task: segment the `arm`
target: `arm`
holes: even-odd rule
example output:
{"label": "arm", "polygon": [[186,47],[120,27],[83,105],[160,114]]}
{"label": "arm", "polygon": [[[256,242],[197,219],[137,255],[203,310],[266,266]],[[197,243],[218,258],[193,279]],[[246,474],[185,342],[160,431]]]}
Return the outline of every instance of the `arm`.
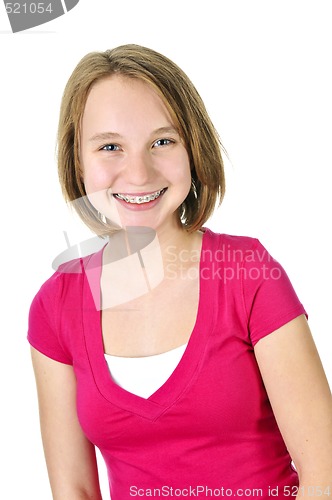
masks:
{"label": "arm", "polygon": [[[328,500],[332,494],[332,402],[331,393],[305,317],[299,316],[269,335],[258,341],[255,347],[255,354],[270,401],[281,433],[299,474],[300,487],[297,498],[309,497],[313,498],[320,496],[321,500]],[[325,495],[329,487],[329,496]],[[319,488],[324,492],[319,494]]]}
{"label": "arm", "polygon": [[45,356],[31,347],[32,358],[37,387],[42,437],[47,467],[54,500],[102,500],[99,484],[96,459],[94,446],[88,440],[83,433],[79,424],[76,412],[76,379],[71,366],[55,361]]}

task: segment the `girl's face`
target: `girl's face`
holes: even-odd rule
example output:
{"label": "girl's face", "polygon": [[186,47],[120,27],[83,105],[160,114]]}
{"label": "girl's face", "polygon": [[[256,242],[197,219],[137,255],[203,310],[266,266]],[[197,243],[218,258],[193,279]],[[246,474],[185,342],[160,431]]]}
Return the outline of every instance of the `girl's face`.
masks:
{"label": "girl's face", "polygon": [[178,133],[162,100],[148,84],[136,79],[131,79],[116,75],[99,81],[92,87],[87,100],[82,120],[80,152],[83,180],[88,197],[93,205],[111,221],[121,227],[130,226],[146,226],[159,231],[180,228],[177,210],[189,193],[191,182],[190,162],[186,149]]}

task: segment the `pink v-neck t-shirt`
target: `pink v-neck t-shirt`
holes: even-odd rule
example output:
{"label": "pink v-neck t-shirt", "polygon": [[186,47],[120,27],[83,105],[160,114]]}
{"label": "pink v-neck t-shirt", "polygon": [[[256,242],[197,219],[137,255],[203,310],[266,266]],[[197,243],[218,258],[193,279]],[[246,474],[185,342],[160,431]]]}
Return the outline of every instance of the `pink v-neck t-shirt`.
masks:
{"label": "pink v-neck t-shirt", "polygon": [[274,417],[254,355],[254,345],[261,339],[299,315],[306,314],[283,268],[270,255],[257,239],[219,234],[205,228],[200,259],[200,296],[196,322],[181,360],[165,383],[146,399],[126,391],[113,381],[104,355],[101,327],[101,315],[93,299],[87,273],[94,269],[97,283],[101,273],[102,251],[63,266],[43,285],[34,299],[30,310],[28,340],[33,347],[45,355],[59,362],[72,365],[77,379],[77,412],[81,426],[88,439],[100,449],[107,467],[112,500],[159,497],[191,497],[206,498],[226,496],[284,497],[296,493],[298,478]]}

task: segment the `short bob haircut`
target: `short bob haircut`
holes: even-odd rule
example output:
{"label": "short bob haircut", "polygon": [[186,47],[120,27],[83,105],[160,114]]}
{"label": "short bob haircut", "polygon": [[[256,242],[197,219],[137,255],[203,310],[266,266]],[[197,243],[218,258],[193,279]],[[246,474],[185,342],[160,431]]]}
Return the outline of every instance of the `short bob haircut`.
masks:
{"label": "short bob haircut", "polygon": [[61,104],[58,131],[57,151],[59,179],[65,199],[72,203],[81,218],[94,232],[101,236],[106,236],[117,229],[94,208],[87,198],[81,172],[79,147],[81,122],[90,89],[99,80],[115,75],[138,79],[152,86],[165,104],[187,150],[191,166],[192,178],[190,192],[178,210],[183,227],[190,232],[200,229],[211,215],[217,203],[221,203],[225,190],[224,164],[221,151],[225,151],[221,144],[219,137],[209,117],[203,102],[195,87],[185,73],[174,63],[166,57],[152,49],[132,44],[128,44],[103,52],[92,52],[83,57],[72,73],[65,88]]}

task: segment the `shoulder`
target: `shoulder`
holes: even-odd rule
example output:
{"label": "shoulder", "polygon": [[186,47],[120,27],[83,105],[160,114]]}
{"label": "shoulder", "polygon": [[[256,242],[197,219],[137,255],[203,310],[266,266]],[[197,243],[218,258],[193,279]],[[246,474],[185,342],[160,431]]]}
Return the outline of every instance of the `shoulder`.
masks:
{"label": "shoulder", "polygon": [[[213,249],[213,263],[217,262],[223,272],[219,274],[223,285],[228,294],[232,293],[234,298],[233,304],[240,303],[253,346],[261,338],[270,333],[301,314],[307,314],[299,300],[286,272],[279,262],[275,260],[257,238],[224,234],[220,234],[207,230],[206,234],[210,243],[204,249]],[[208,250],[205,258],[209,257]]]}
{"label": "shoulder", "polygon": [[77,258],[61,264],[55,271],[41,286],[34,298],[33,303],[37,303],[47,305],[52,308],[54,308],[65,300],[76,299],[82,287],[86,269],[93,263],[97,262],[101,257],[101,251],[82,258]]}
{"label": "shoulder", "polygon": [[83,268],[83,264],[82,259],[75,259],[75,260],[61,265],[41,286],[36,296],[37,297],[46,299],[48,298],[52,300],[56,299],[60,295],[63,290],[69,286],[73,286],[77,285],[81,282],[82,278]]}
{"label": "shoulder", "polygon": [[262,260],[267,251],[257,238],[249,236],[239,235],[234,235],[222,233],[217,233],[207,228],[204,228],[205,239],[206,243],[206,249],[215,249],[217,260],[221,260],[231,262],[238,262],[249,261],[255,258]]}
{"label": "shoulder", "polygon": [[85,257],[87,258],[73,260],[61,265],[42,285],[32,301],[29,312],[28,325],[28,340],[32,347],[49,357],[55,360],[68,364],[72,364],[73,357],[71,348],[72,342],[72,335],[75,330],[82,306],[83,290],[83,285],[85,273],[85,268],[91,260],[92,256]]}
{"label": "shoulder", "polygon": [[202,253],[202,260],[205,262],[211,262],[223,270],[224,276],[231,276],[233,285],[241,285],[242,289],[254,291],[264,281],[271,279],[278,279],[282,276],[287,279],[286,274],[280,263],[275,260],[263,245],[257,237],[233,235],[222,233],[216,233],[208,229],[205,232],[205,241]]}

